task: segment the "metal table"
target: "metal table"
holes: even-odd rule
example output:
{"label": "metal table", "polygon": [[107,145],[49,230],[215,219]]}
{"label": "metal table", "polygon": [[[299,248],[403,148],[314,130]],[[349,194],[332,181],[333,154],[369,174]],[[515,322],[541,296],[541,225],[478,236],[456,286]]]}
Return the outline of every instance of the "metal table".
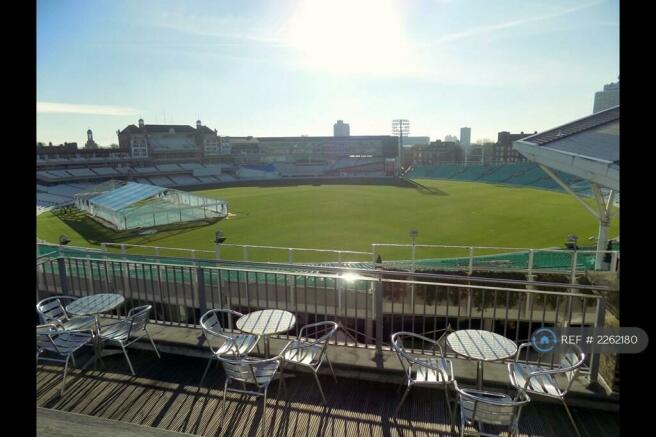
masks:
{"label": "metal table", "polygon": [[[96,319],[96,332],[100,332],[100,323],[99,318],[100,314],[113,310],[124,302],[125,298],[119,294],[95,294],[88,296],[82,297],[72,302],[66,307],[66,311],[70,314],[80,316],[86,316],[93,315]],[[100,342],[96,336],[96,367],[98,359],[102,361],[101,357]]]}
{"label": "metal table", "polygon": [[249,313],[239,318],[236,323],[238,329],[246,333],[262,336],[264,339],[264,353],[266,358],[269,358],[270,353],[269,340],[269,335],[287,332],[295,326],[296,320],[295,316],[291,312],[280,310],[261,310]]}
{"label": "metal table", "polygon": [[505,337],[495,333],[483,330],[458,330],[448,335],[446,340],[448,347],[458,355],[477,361],[477,381],[478,389],[481,390],[483,381],[483,366],[484,362],[504,360],[515,355],[518,348],[517,344],[511,340]]}

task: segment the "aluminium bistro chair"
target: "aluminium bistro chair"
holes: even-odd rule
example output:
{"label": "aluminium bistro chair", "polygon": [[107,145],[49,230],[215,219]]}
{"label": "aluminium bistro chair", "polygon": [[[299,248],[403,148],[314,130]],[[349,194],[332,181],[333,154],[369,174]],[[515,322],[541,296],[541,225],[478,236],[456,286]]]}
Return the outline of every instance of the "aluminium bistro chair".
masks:
{"label": "aluminium bistro chair", "polygon": [[[261,418],[260,436],[266,435],[266,405],[268,388],[280,366],[281,356],[266,359],[262,359],[251,357],[244,357],[237,359],[231,359],[221,355],[216,355],[217,358],[222,364],[226,374],[226,378],[224,386],[222,412],[220,421],[222,428],[225,426],[226,402],[226,397],[227,391],[243,394],[247,394],[259,397],[263,397],[263,410]],[[278,386],[279,391],[281,384],[286,394],[287,391],[284,378],[280,375]],[[229,387],[231,382],[237,382],[241,383],[242,389]],[[249,386],[254,389],[248,390]]]}
{"label": "aluminium bistro chair", "polygon": [[458,395],[460,414],[459,436],[465,436],[465,426],[473,426],[478,423],[477,435],[484,436],[499,436],[499,433],[483,432],[483,425],[490,425],[507,428],[509,436],[518,436],[519,422],[522,408],[529,403],[530,399],[523,389],[519,389],[514,399],[507,394],[495,393],[472,389],[461,389],[454,381],[454,387]]}
{"label": "aluminium bistro chair", "polygon": [[288,364],[305,367],[311,370],[315,379],[324,404],[327,404],[327,402],[317,373],[325,359],[328,363],[335,383],[337,380],[332,364],[328,358],[326,351],[330,338],[334,336],[338,328],[338,323],[331,321],[325,321],[306,325],[301,328],[297,339],[289,341],[281,352],[282,362],[282,366],[281,373]]}
{"label": "aluminium bistro chair", "polygon": [[96,320],[94,316],[78,316],[72,317],[65,311],[65,305],[79,298],[72,296],[55,296],[43,299],[36,304],[36,309],[39,315],[42,324],[48,324],[53,323],[61,327],[65,330],[87,330],[96,328]]}
{"label": "aluminium bistro chair", "polygon": [[[449,385],[455,382],[453,370],[453,366],[451,360],[445,358],[444,351],[440,344],[440,340],[434,340],[414,333],[401,331],[391,335],[391,344],[399,359],[403,368],[404,376],[402,384],[407,384],[407,387],[392,417],[396,417],[410,390],[414,386],[434,386],[439,385],[443,386],[447,409],[451,423],[452,430],[454,422],[453,417],[453,412],[450,405],[449,393]],[[404,341],[412,340],[413,346],[415,341],[430,344],[434,355],[432,356],[418,356],[414,355],[404,347]],[[435,357],[435,352],[439,353]]]}
{"label": "aluminium bistro chair", "polygon": [[[229,357],[235,359],[245,356],[249,353],[257,346],[259,351],[258,341],[260,336],[248,334],[234,334],[226,332],[221,322],[220,317],[222,315],[233,318],[233,323],[235,317],[240,317],[244,314],[228,309],[214,309],[207,312],[201,316],[200,321],[202,332],[207,342],[211,352],[209,359],[199,385],[202,385],[213,360],[223,356]],[[216,341],[220,339],[224,341],[221,345],[217,345]]]}
{"label": "aluminium bistro chair", "polygon": [[[508,363],[508,371],[511,384],[516,388],[523,389],[529,394],[559,399],[562,403],[572,424],[577,436],[581,436],[573,417],[565,401],[565,397],[585,360],[585,355],[579,346],[574,344],[562,345],[557,352],[541,352],[534,348],[531,342],[520,344],[513,362]],[[537,364],[529,364],[528,355],[534,349],[537,353]],[[557,380],[557,376],[564,376],[566,382],[564,390]],[[520,353],[525,349],[526,358],[524,362],[520,361]]]}
{"label": "aluminium bistro chair", "polygon": [[[63,396],[65,391],[65,385],[69,360],[75,365],[74,353],[84,346],[92,342],[94,337],[91,329],[81,330],[64,330],[58,325],[53,323],[36,326],[36,354],[37,364],[40,360],[64,363],[63,377],[60,391],[60,395]],[[45,353],[57,355],[63,358],[42,357]]]}
{"label": "aluminium bistro chair", "polygon": [[101,343],[106,342],[120,346],[126,359],[133,377],[135,374],[134,370],[128,355],[126,348],[143,337],[147,336],[158,358],[161,358],[153,340],[146,328],[149,320],[149,315],[152,308],[151,304],[132,308],[128,313],[126,318],[110,324],[106,325],[100,327],[98,336]]}

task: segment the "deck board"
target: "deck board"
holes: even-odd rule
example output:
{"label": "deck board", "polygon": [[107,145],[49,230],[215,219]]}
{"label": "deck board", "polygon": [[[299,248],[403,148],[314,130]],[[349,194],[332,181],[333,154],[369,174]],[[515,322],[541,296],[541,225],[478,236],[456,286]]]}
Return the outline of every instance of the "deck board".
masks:
{"label": "deck board", "polygon": [[[198,384],[206,363],[203,359],[167,354],[158,360],[154,352],[130,349],[130,354],[137,376],[131,376],[123,356],[117,355],[104,358],[105,368],[72,371],[67,379],[67,391],[62,399],[59,394],[62,366],[40,363],[36,374],[37,406],[171,431],[199,435],[256,436],[262,413],[262,400],[228,392],[225,426],[220,423],[224,373],[218,366],[211,367],[203,387]],[[298,372],[296,377],[287,381],[288,396],[278,392],[277,381],[270,387],[266,418],[268,435],[283,436],[395,436],[449,436],[448,416],[442,391],[438,389],[413,388],[396,420],[390,418],[401,395],[395,380],[388,383],[342,378],[336,384],[329,375],[320,377],[329,405],[323,406],[312,375]],[[520,436],[565,436],[573,434],[563,406],[543,403],[532,403],[523,410],[520,425]],[[617,414],[577,408],[571,408],[584,437],[619,436],[619,418]]]}

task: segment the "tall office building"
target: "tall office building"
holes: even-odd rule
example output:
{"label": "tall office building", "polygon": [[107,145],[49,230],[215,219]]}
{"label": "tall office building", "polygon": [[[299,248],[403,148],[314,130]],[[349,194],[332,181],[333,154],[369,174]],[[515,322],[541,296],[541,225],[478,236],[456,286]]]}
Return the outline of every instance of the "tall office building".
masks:
{"label": "tall office building", "polygon": [[460,130],[460,143],[466,150],[471,144],[471,128],[469,127],[462,127]]}
{"label": "tall office building", "polygon": [[619,99],[619,79],[618,82],[604,85],[603,91],[599,91],[595,93],[594,103],[593,110],[593,114],[609,108],[620,104]]}
{"label": "tall office building", "polygon": [[343,122],[343,120],[339,120],[334,124],[333,128],[334,132],[334,137],[346,137],[350,136],[350,128],[349,124]]}

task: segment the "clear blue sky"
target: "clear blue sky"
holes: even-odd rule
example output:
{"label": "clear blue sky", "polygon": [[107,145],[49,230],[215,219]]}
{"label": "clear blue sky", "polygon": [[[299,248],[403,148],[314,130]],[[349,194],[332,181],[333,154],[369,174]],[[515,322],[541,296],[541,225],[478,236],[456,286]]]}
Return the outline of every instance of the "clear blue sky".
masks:
{"label": "clear blue sky", "polygon": [[337,0],[215,1],[37,0],[37,141],[85,143],[87,128],[93,129],[96,141],[103,146],[116,141],[116,131],[142,117],[149,123],[194,124],[198,118],[221,135],[235,136],[332,135],[332,124],[339,118],[351,124],[351,135],[390,134],[392,118],[410,118],[412,134],[441,138],[466,126],[472,127],[472,139],[495,138],[498,131],[539,131],[586,115],[592,112],[594,93],[619,76],[619,0],[493,0]]}

